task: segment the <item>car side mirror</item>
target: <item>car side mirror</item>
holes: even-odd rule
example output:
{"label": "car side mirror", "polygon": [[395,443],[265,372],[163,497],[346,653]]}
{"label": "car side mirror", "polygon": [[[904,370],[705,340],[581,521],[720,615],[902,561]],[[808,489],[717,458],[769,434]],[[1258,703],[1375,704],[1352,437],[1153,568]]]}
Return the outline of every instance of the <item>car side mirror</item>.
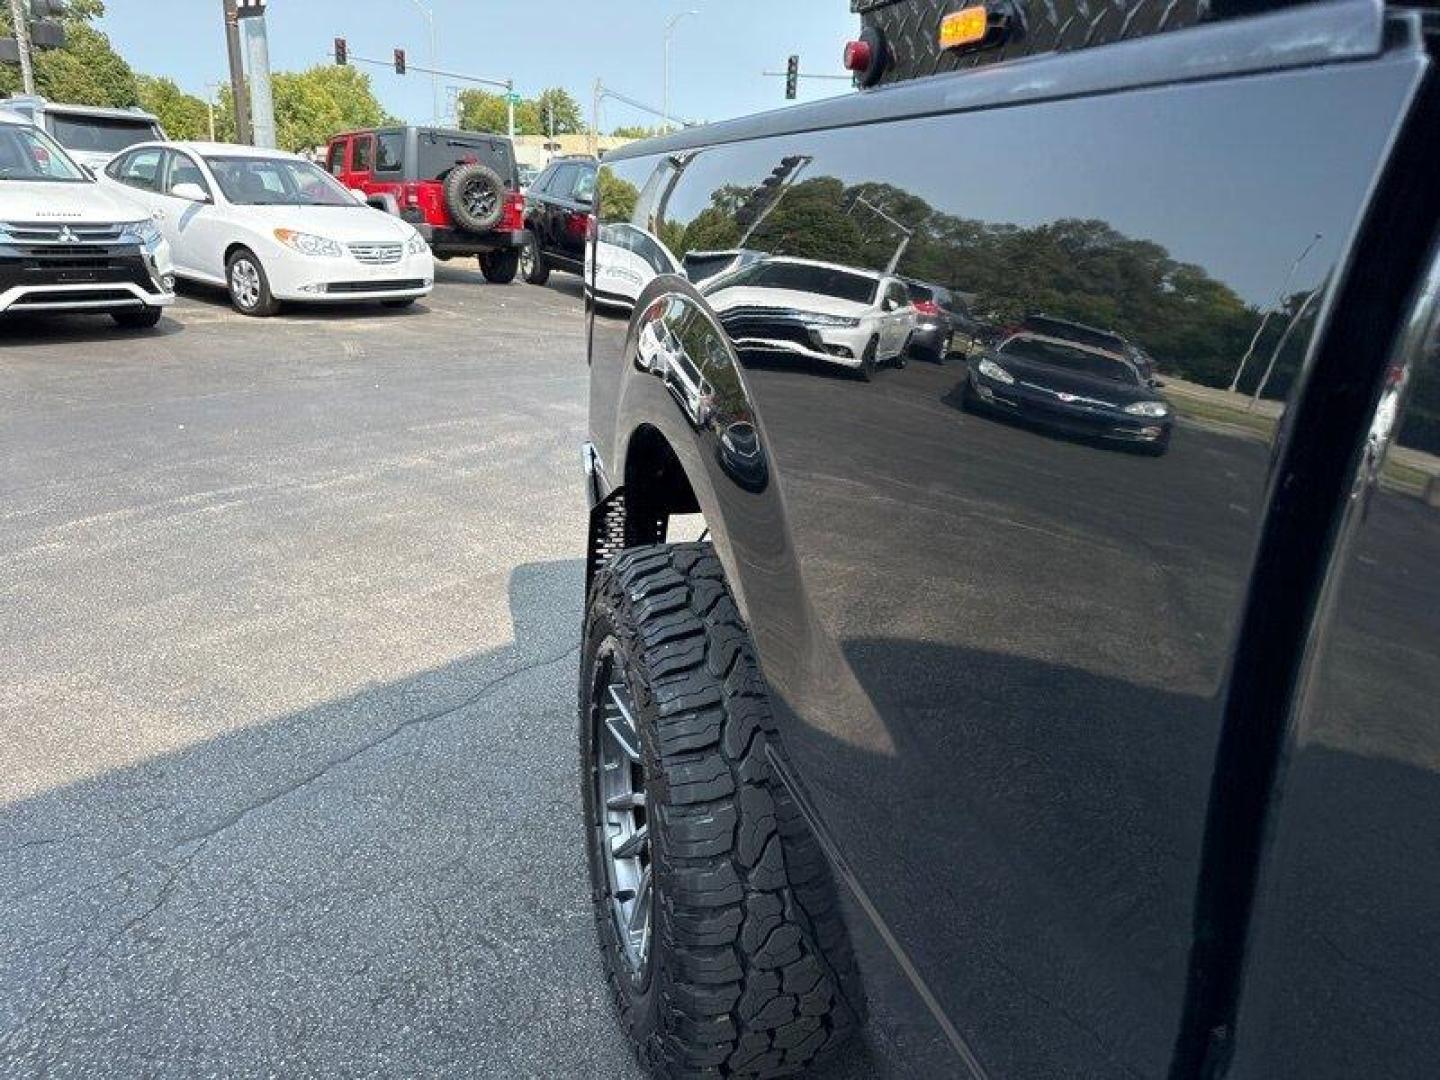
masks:
{"label": "car side mirror", "polygon": [[882,310],[887,313],[891,313],[898,309],[899,303],[892,298],[886,298],[882,304]]}
{"label": "car side mirror", "polygon": [[205,204],[211,201],[210,197],[200,185],[192,182],[183,182],[173,186],[169,193],[174,197],[200,204]]}

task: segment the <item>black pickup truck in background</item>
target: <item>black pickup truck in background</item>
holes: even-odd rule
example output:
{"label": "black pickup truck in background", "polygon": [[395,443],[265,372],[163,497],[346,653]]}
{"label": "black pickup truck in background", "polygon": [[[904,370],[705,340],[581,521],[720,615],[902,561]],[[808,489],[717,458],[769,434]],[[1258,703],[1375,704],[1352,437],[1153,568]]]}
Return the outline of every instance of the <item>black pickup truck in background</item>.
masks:
{"label": "black pickup truck in background", "polygon": [[[1361,0],[1283,6],[989,3],[983,51],[935,49],[941,16],[962,4],[863,1],[870,91],[628,146],[603,161],[587,271],[591,364],[590,567],[579,706],[589,856],[602,949],[624,1029],[655,1076],[906,1075],[991,1077],[1349,1078],[1434,1076],[1440,1055],[1440,235],[1440,94],[1434,12]],[[975,347],[861,378],[824,360],[825,332],[862,326],[829,297],[724,287],[729,272],[691,282],[686,254],[728,250],[928,282],[965,299]],[[671,518],[701,516],[703,541],[667,544]],[[1144,454],[1132,435],[1152,425],[1169,453]],[[970,408],[979,387],[1026,408]],[[1007,369],[1017,334],[1047,346]],[[643,237],[664,257],[641,260],[618,236]],[[1088,36],[1053,17],[1090,15]]]}

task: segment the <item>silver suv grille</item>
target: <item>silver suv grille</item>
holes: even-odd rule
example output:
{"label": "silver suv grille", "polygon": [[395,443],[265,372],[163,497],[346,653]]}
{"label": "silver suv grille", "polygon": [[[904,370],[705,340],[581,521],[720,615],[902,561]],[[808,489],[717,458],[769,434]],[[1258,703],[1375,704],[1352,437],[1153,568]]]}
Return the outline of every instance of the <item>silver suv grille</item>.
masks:
{"label": "silver suv grille", "polygon": [[125,224],[108,223],[104,224],[46,223],[9,223],[6,230],[15,241],[23,243],[66,244],[78,243],[111,244],[118,242],[127,228]]}
{"label": "silver suv grille", "polygon": [[403,251],[402,243],[381,242],[379,243],[354,243],[349,245],[350,254],[359,262],[368,265],[391,265],[400,261]]}

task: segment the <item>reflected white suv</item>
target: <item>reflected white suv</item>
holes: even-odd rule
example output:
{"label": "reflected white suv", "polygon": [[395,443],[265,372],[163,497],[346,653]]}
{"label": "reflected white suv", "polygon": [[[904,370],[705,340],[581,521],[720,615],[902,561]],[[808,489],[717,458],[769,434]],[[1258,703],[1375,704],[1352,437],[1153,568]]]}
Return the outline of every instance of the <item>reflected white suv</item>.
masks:
{"label": "reflected white suv", "polygon": [[122,195],[103,189],[88,170],[75,163],[51,137],[16,114],[0,112],[0,315],[78,312],[109,313],[123,327],[152,327],[159,321],[164,307],[174,302],[174,273],[169,246],[144,208]]}

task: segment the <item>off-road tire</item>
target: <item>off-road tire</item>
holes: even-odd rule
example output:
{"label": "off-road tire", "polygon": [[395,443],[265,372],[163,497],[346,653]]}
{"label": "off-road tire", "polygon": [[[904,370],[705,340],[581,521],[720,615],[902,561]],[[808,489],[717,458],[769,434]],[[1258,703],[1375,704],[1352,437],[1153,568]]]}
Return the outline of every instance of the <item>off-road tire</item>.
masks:
{"label": "off-road tire", "polygon": [[[464,230],[474,232],[488,232],[498,225],[503,214],[508,185],[496,171],[482,164],[460,165],[447,175],[443,184],[443,194],[445,206],[453,220]],[[477,202],[476,198],[466,196],[477,185],[476,193],[486,196]]]}
{"label": "off-road tire", "polygon": [[156,306],[147,306],[137,310],[125,310],[112,312],[112,318],[120,327],[128,329],[146,329],[155,327],[161,319],[163,314],[163,308]]}
{"label": "off-road tire", "polygon": [[[621,1021],[643,1067],[663,1078],[763,1078],[793,1075],[830,1056],[858,1028],[863,998],[827,862],[767,758],[771,716],[765,687],[720,565],[708,543],[629,548],[597,572],[587,610],[580,685],[582,770],[593,898],[605,968]],[[624,953],[612,911],[602,845],[605,841],[603,809],[598,804],[595,697],[597,655],[608,641],[622,654],[641,738],[654,888],[651,942],[643,973],[637,974]]]}
{"label": "off-road tire", "polygon": [[532,285],[542,286],[546,284],[550,276],[550,269],[536,235],[532,232],[524,247],[520,267],[526,282]]}
{"label": "off-road tire", "polygon": [[488,283],[503,285],[512,283],[517,276],[519,265],[519,249],[507,249],[480,255],[478,260],[481,271]]}

